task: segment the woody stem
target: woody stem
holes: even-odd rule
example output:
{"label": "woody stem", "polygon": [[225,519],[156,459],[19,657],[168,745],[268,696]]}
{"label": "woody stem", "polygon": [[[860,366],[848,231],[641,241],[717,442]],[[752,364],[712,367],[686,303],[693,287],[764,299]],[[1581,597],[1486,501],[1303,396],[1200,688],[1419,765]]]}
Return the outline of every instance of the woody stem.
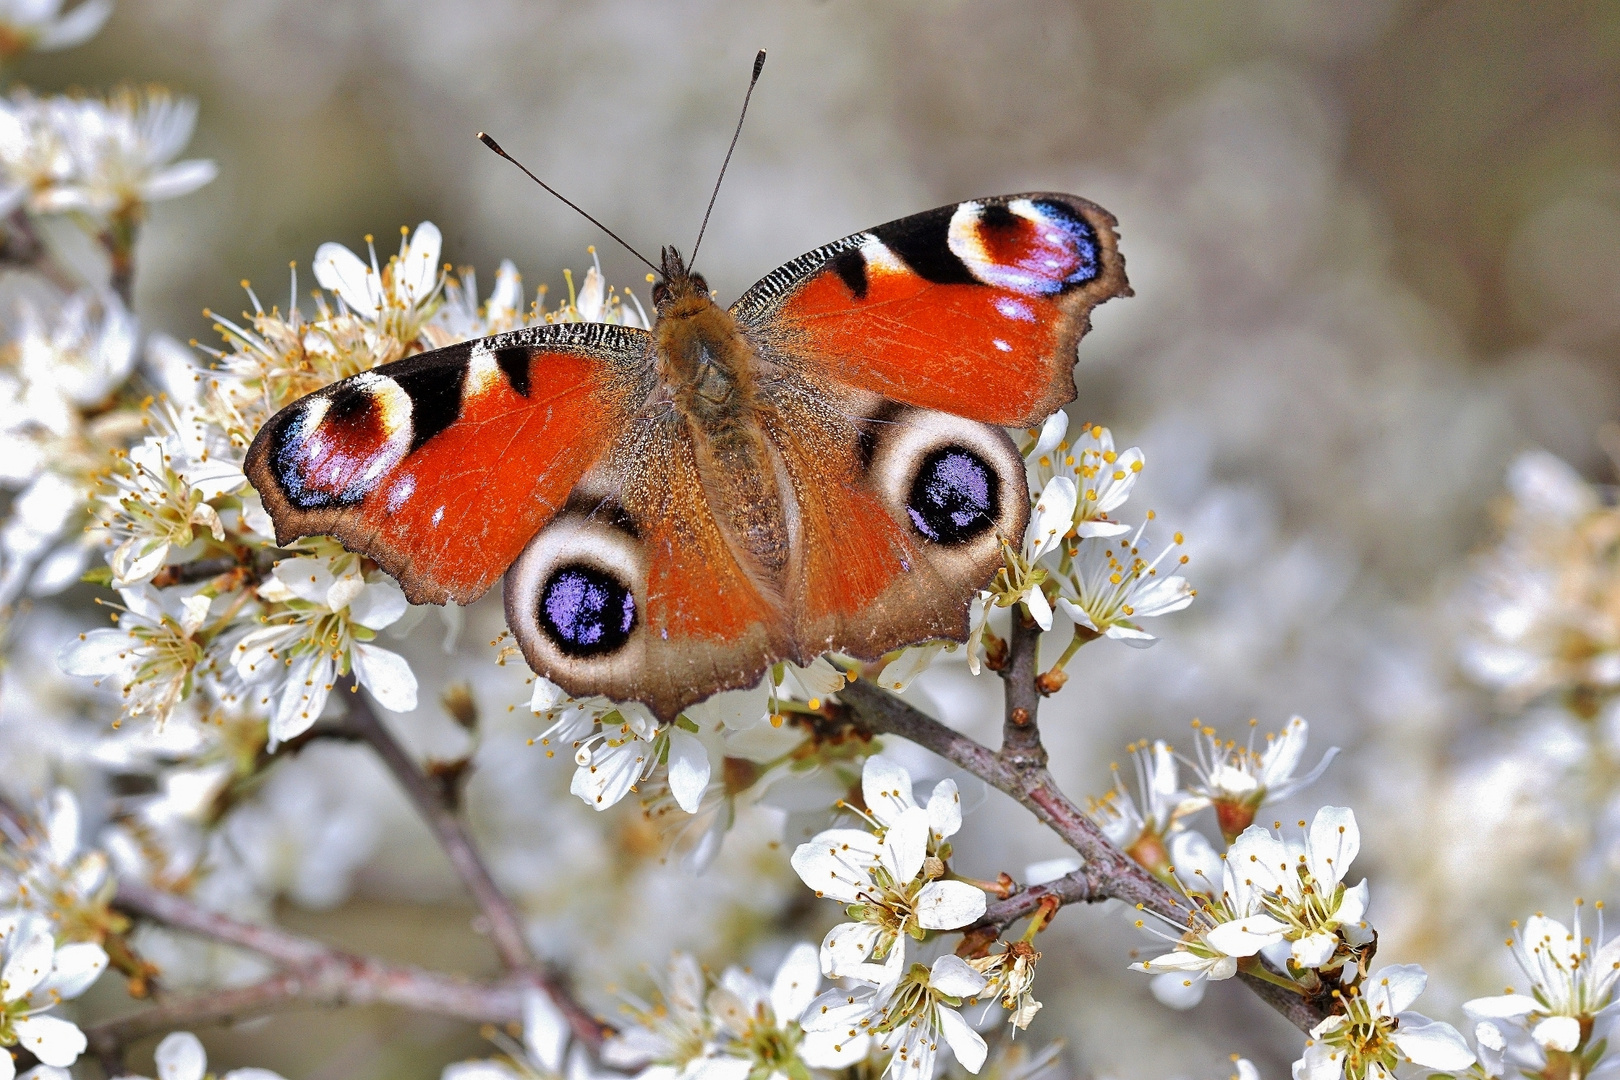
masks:
{"label": "woody stem", "polygon": [[505,967],[538,985],[568,1017],[577,1036],[594,1046],[601,1042],[601,1027],[571,996],[559,978],[541,968],[527,942],[521,919],[512,903],[497,886],[465,826],[448,801],[445,790],[429,778],[381,722],[365,693],[359,689],[351,674],[340,680],[336,688],[349,708],[339,730],[368,744],[379,756],[437,840],[457,874],[474,899],[488,925],[490,938]]}
{"label": "woody stem", "polygon": [[[1002,751],[996,752],[950,728],[866,680],[853,683],[840,693],[843,700],[875,731],[896,734],[930,750],[1016,799],[1084,858],[1083,878],[1073,875],[1051,894],[1060,902],[1113,898],[1157,912],[1180,924],[1191,915],[1182,898],[1111,842],[1098,826],[1059,790],[1046,764],[1048,758],[1039,736],[1037,714],[1041,696],[1035,682],[1040,629],[1014,610],[1008,657],[1002,669],[1006,705]],[[1308,1031],[1327,1015],[1299,994],[1243,972],[1239,978],[1299,1029]],[[1016,912],[1040,897],[1027,890],[995,905],[998,919],[1005,912]]]}

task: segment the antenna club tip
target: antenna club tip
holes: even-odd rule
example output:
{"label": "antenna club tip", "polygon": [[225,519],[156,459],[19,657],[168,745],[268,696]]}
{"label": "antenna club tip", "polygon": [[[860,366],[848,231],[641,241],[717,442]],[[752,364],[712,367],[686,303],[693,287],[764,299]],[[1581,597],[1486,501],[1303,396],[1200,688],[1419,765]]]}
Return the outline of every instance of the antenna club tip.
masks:
{"label": "antenna club tip", "polygon": [[504,156],[504,152],[496,141],[489,135],[485,132],[479,131],[477,135],[478,140],[492,150]]}
{"label": "antenna club tip", "polygon": [[752,77],[755,81],[759,78],[766,60],[766,50],[760,49],[757,54],[753,66]]}

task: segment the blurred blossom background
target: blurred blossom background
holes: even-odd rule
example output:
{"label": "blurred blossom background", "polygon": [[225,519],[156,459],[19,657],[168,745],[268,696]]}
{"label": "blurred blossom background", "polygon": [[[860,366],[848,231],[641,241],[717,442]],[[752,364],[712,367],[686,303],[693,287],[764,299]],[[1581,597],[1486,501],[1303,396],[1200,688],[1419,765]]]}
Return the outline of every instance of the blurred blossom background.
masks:
{"label": "blurred blossom background", "polygon": [[[1130,741],[1160,737],[1190,755],[1194,718],[1239,741],[1306,716],[1313,748],[1343,751],[1318,785],[1275,810],[1288,823],[1329,802],[1356,809],[1382,962],[1421,962],[1431,973],[1425,1011],[1440,1017],[1516,978],[1502,944],[1510,919],[1620,895],[1620,661],[1620,578],[1611,521],[1620,420],[1620,6],[1596,2],[1029,2],[581,3],[401,0],[120,0],[103,32],[72,50],[19,56],[7,73],[39,93],[159,82],[201,103],[189,156],[215,161],[217,179],[184,199],[154,204],[139,241],[133,308],[142,332],[219,343],[203,307],[236,318],[247,278],[266,305],[285,304],[292,260],[308,307],[309,263],[322,241],[392,251],[399,228],[430,219],[442,229],[444,259],[490,279],[503,258],[554,296],[598,254],[606,278],[649,301],[639,263],[474,141],[481,130],[643,250],[691,245],[757,48],[771,55],[703,246],[703,270],[724,303],[788,258],[852,231],[955,199],[1028,189],[1077,192],[1116,214],[1135,297],[1105,304],[1081,348],[1074,420],[1099,422],[1147,458],[1132,504],[1184,532],[1196,603],[1155,623],[1152,650],[1103,641],[1081,650],[1042,719],[1055,773],[1072,796],[1103,795]],[[417,753],[448,760],[468,750],[468,737],[437,699],[450,680],[468,682],[484,722],[467,794],[473,823],[544,953],[569,964],[588,1001],[612,1015],[611,987],[641,988],[672,947],[769,971],[794,939],[820,939],[836,913],[810,899],[786,863],[801,817],[746,813],[701,875],[681,871],[633,798],[599,815],[568,794],[570,762],[545,757],[520,663],[495,664],[501,602],[486,597],[453,640],[433,613],[385,642],[410,660],[423,692],[394,728]],[[222,826],[248,894],[286,925],[400,960],[487,974],[495,960],[438,848],[364,748],[323,742],[280,762]],[[1074,907],[1043,934],[1035,1044],[1063,1037],[1076,1077],[1218,1077],[1241,1052],[1269,1079],[1286,1075],[1300,1035],[1233,981],[1186,1014],[1164,1009],[1127,965],[1144,941],[1117,910]],[[67,782],[94,817],[125,794],[104,772],[115,694],[54,673],[58,647],[97,619],[84,584],[21,613],[0,692],[0,788],[20,802]],[[291,1077],[425,1077],[484,1046],[470,1025],[379,1009],[285,1013],[252,1025],[200,1031],[215,1069],[261,1064]],[[1012,801],[963,779],[967,821],[955,844],[961,870],[987,880],[1064,852]],[[906,696],[982,741],[998,737],[1001,687],[947,655]],[[177,955],[196,946],[150,939],[153,960],[229,979],[232,960]],[[956,774],[941,760],[893,740],[920,782]],[[104,981],[79,1012],[118,1011],[122,990]]]}

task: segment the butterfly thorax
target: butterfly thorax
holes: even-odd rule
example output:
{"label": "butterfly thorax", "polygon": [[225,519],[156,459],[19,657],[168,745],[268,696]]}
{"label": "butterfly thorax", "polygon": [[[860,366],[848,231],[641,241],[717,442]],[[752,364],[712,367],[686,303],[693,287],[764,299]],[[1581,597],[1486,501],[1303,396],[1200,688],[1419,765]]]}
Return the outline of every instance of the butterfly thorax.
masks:
{"label": "butterfly thorax", "polygon": [[760,399],[756,355],[731,313],[714,302],[702,277],[686,271],[674,249],[665,249],[666,278],[655,291],[658,315],[653,329],[658,373],[680,422],[686,426],[712,514],[727,533],[733,547],[752,561],[766,584],[779,588],[788,562],[789,538],[776,462],[760,424],[761,411],[768,405]]}

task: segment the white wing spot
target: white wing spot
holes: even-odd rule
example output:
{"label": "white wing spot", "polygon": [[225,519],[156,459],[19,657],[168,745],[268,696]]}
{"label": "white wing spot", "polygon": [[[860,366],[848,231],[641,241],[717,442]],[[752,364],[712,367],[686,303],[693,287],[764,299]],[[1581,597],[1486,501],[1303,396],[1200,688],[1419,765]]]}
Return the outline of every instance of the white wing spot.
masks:
{"label": "white wing spot", "polygon": [[999,339],[993,339],[993,343],[996,348],[1003,352],[1009,352],[1013,349],[1010,344],[1003,340],[998,338]]}
{"label": "white wing spot", "polygon": [[438,526],[441,522],[445,511],[445,507],[441,505],[434,513],[431,519],[431,525]]}

